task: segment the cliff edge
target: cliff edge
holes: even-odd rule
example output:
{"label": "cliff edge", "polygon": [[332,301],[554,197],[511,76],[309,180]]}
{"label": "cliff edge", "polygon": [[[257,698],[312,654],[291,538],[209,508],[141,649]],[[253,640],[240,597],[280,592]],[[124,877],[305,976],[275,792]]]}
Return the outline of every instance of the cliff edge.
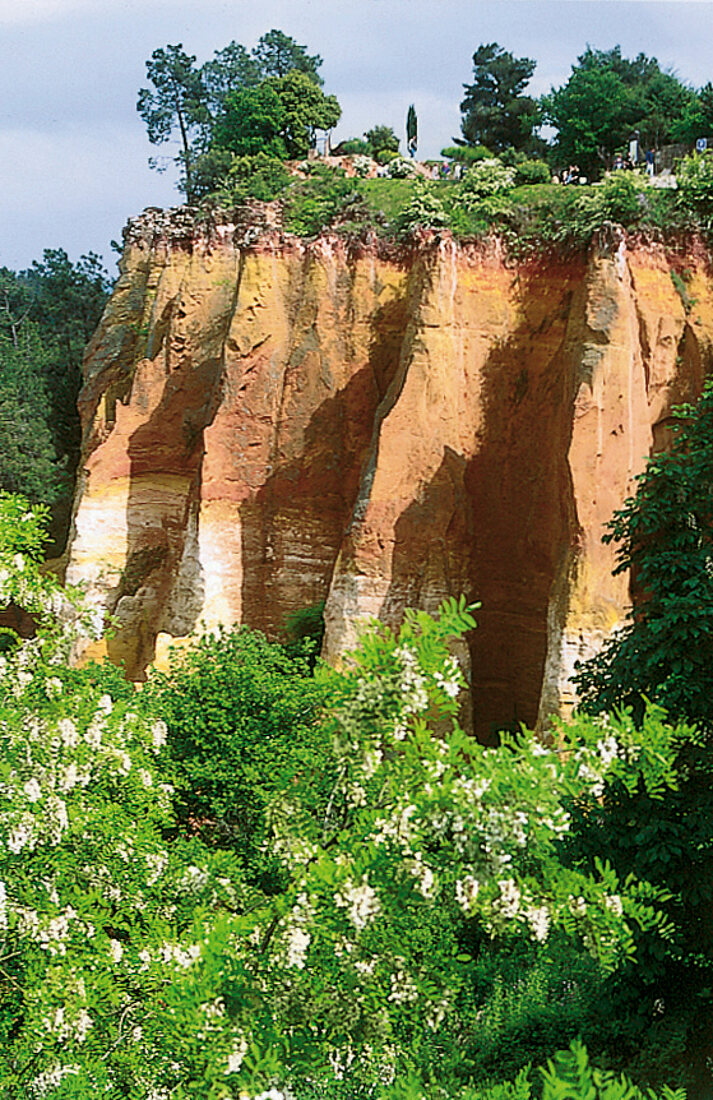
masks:
{"label": "cliff edge", "polygon": [[521,721],[531,724],[571,705],[573,661],[591,654],[622,620],[628,605],[628,578],[612,576],[613,550],[600,542],[605,522],[626,497],[651,450],[664,446],[671,405],[696,397],[713,363],[713,277],[705,251],[693,246],[683,255],[604,227],[585,258],[541,257],[515,265],[496,242],[460,245],[445,233],[398,246],[372,238],[354,244],[329,234],[310,242],[283,235],[270,205],[223,215],[199,226],[190,211],[147,211],[128,225],[120,278],[86,357],[80,407],[85,435],[66,579],[87,584],[92,599],[113,614],[119,629],[102,645],[137,678],[171,639],[219,624],[243,623],[275,635],[289,614],[326,598],[325,655],[332,661],[353,642],[356,621],[368,614],[396,624],[407,605],[433,610],[447,594],[482,601],[478,628],[461,654],[472,681],[472,720],[479,737]]}

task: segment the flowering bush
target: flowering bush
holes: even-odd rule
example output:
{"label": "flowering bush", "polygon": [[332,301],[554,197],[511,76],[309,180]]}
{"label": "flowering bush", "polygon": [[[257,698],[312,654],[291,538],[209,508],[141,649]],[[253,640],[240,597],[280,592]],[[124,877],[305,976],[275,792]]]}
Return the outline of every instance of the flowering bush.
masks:
{"label": "flowering bush", "polygon": [[471,209],[482,200],[496,196],[505,196],[515,185],[516,172],[514,168],[505,166],[498,160],[494,158],[483,160],[473,165],[465,174],[458,194],[457,203],[467,209]]}
{"label": "flowering bush", "polygon": [[393,179],[399,179],[408,178],[414,174],[415,170],[412,162],[400,156],[397,155],[388,161],[387,170],[387,177]]}
{"label": "flowering bush", "polygon": [[425,228],[443,228],[448,226],[449,219],[443,203],[436,189],[423,180],[417,180],[408,201],[399,213],[395,223],[395,229],[400,236],[405,236],[418,227]]}
{"label": "flowering bush", "polygon": [[[471,609],[451,599],[436,619],[410,611],[398,633],[372,623],[346,671],[334,679],[323,729],[333,771],[329,791],[317,793],[312,775],[295,772],[265,803],[265,855],[283,868],[282,890],[270,896],[249,882],[234,851],[203,843],[188,822],[180,829],[173,812],[172,768],[165,749],[166,727],[151,691],[136,692],[109,670],[68,668],[69,629],[43,631],[4,656],[0,694],[0,1073],[8,1097],[124,1098],[272,1096],[295,1080],[344,1075],[371,1085],[404,1080],[419,1048],[445,1025],[472,961],[458,943],[462,921],[475,922],[492,938],[505,933],[541,943],[557,925],[608,967],[631,951],[632,925],[661,925],[651,889],[632,881],[620,882],[609,867],[595,861],[591,872],[563,866],[558,850],[570,824],[563,797],[594,806],[606,777],[655,793],[671,781],[666,752],[672,733],[652,711],[641,734],[629,720],[582,719],[547,748],[527,732],[495,751],[476,744],[457,725],[463,676],[450,648],[453,638],[474,627]],[[59,586],[36,568],[42,516],[6,502],[0,512],[0,552],[6,588],[47,615],[64,599]]]}
{"label": "flowering bush", "polygon": [[374,166],[374,161],[369,155],[354,155],[352,159],[352,163],[357,176],[362,177],[367,176]]}
{"label": "flowering bush", "polygon": [[697,212],[704,220],[709,228],[713,211],[713,156],[709,151],[702,155],[696,154],[683,158],[676,171],[676,177],[678,194],[677,199],[679,205]]}

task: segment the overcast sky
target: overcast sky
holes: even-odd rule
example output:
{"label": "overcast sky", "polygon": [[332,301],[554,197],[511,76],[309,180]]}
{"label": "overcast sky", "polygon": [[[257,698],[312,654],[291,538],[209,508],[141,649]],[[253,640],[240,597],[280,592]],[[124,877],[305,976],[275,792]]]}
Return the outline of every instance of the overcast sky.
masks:
{"label": "overcast sky", "polygon": [[626,57],[644,51],[697,87],[713,78],[713,3],[705,0],[293,0],[0,0],[0,265],[23,269],[46,248],[64,247],[72,259],[92,249],[113,263],[109,240],[119,238],[125,220],[148,205],[169,206],[179,202],[173,168],[162,176],[148,168],[149,155],[175,153],[176,148],[150,146],[135,108],[137,91],[145,82],[145,62],[155,48],[178,42],[201,63],[233,39],[251,48],[265,31],[277,27],[323,57],[324,90],[336,94],[344,111],[334,139],[359,135],[374,123],[389,123],[402,138],[406,109],[413,101],[419,117],[420,157],[435,156],[459,129],[462,84],[470,79],[472,53],[481,42],[496,41],[514,53],[538,60],[530,91],[537,95],[565,81],[577,56],[589,44],[600,49],[620,44]]}

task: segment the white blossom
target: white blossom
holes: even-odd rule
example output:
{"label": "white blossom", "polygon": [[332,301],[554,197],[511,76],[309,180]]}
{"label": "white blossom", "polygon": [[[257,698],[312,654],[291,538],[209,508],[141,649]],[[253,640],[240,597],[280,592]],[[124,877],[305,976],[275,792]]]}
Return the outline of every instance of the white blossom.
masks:
{"label": "white blossom", "polygon": [[185,949],[179,945],[169,944],[164,944],[160,950],[160,957],[164,963],[174,962],[185,969],[191,966],[193,962],[200,957],[201,951],[199,944],[191,944]]}
{"label": "white blossom", "polygon": [[613,760],[617,758],[619,750],[619,746],[615,738],[611,735],[606,738],[598,741],[597,746],[603,768],[608,769]]}
{"label": "white blossom", "polygon": [[60,790],[64,793],[70,792],[78,782],[78,770],[76,764],[73,762],[65,768],[59,783]]}
{"label": "white blossom", "polygon": [[419,891],[425,899],[429,899],[434,896],[436,885],[435,875],[430,867],[423,863],[421,852],[416,852],[409,864],[410,873],[418,880]]}
{"label": "white blossom", "polygon": [[248,1048],[248,1044],[246,1039],[243,1035],[234,1047],[232,1052],[229,1054],[227,1068],[225,1072],[227,1074],[235,1073],[239,1071]]}
{"label": "white blossom", "polygon": [[154,750],[157,751],[166,743],[167,729],[166,723],[162,720],[157,720],[152,727],[152,742]]}
{"label": "white blossom", "polygon": [[570,896],[569,901],[569,906],[572,913],[576,916],[585,916],[587,909],[587,905],[585,899],[580,896],[576,898]]}
{"label": "white blossom", "polygon": [[337,905],[348,909],[348,916],[357,931],[361,931],[380,911],[380,902],[375,892],[368,883],[366,874],[359,885],[355,886],[351,881],[347,880],[335,898]]}
{"label": "white blossom", "polygon": [[182,876],[180,884],[184,890],[192,892],[200,892],[205,888],[208,882],[209,876],[207,871],[194,865],[189,865]]}
{"label": "white blossom", "polygon": [[70,748],[75,747],[79,739],[79,735],[75,724],[70,718],[63,718],[58,721],[57,726],[59,732],[64,746]]}
{"label": "white blossom", "polygon": [[605,906],[618,917],[622,916],[623,908],[621,897],[618,895],[605,896]]}
{"label": "white blossom", "polygon": [[303,969],[305,964],[306,954],[311,938],[310,934],[301,928],[294,926],[289,933],[287,947],[287,966],[299,969]]}
{"label": "white blossom", "polygon": [[68,1065],[64,1066],[56,1065],[50,1069],[40,1072],[32,1081],[30,1087],[34,1095],[41,1097],[46,1096],[55,1091],[60,1085],[64,1077],[72,1075],[78,1075],[80,1071],[79,1067],[75,1065]]}
{"label": "white blossom", "polygon": [[34,820],[31,815],[25,815],[22,820],[15,825],[8,836],[7,845],[11,852],[18,854],[26,847],[33,848],[35,843],[35,829]]}
{"label": "white blossom", "polygon": [[33,777],[23,785],[23,791],[30,802],[35,802],[40,798],[42,793],[40,785],[37,779]]}
{"label": "white blossom", "polygon": [[91,1016],[85,1009],[81,1009],[78,1014],[74,1028],[74,1032],[78,1042],[83,1043],[93,1023]]}
{"label": "white blossom", "polygon": [[501,916],[505,921],[514,918],[518,913],[520,906],[521,893],[515,882],[511,879],[499,881],[500,897],[497,902],[497,907]]}
{"label": "white blossom", "polygon": [[122,944],[115,939],[111,938],[109,942],[109,949],[111,957],[114,963],[118,963],[122,960],[124,952]]}
{"label": "white blossom", "polygon": [[543,942],[547,939],[550,923],[550,918],[549,913],[546,907],[531,907],[526,910],[526,917],[531,929],[533,938],[538,942]]}
{"label": "white blossom", "polygon": [[63,688],[62,681],[57,677],[49,677],[45,683],[45,689],[48,699],[52,700],[58,698],[62,693]]}
{"label": "white blossom", "polygon": [[387,1000],[393,1003],[398,1004],[414,1003],[418,998],[418,990],[413,980],[409,974],[402,969],[398,969],[390,975],[390,990]]}
{"label": "white blossom", "polygon": [[148,885],[152,885],[157,881],[168,866],[168,854],[165,852],[147,853],[145,858],[149,868],[149,874],[147,878]]}
{"label": "white blossom", "polygon": [[479,891],[479,883],[472,875],[467,875],[462,879],[456,881],[455,888],[456,899],[458,904],[466,914],[470,914]]}

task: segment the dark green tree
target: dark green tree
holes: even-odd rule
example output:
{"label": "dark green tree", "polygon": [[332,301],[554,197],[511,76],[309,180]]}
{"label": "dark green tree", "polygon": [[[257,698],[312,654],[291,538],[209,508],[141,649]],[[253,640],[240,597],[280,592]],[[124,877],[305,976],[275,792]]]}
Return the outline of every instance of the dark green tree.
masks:
{"label": "dark green tree", "polygon": [[542,99],[543,118],[557,130],[554,151],[560,163],[577,162],[587,175],[594,176],[610,166],[615,151],[625,148],[636,130],[639,134],[642,148],[656,147],[673,139],[694,95],[675,75],[660,69],[657,59],[641,54],[630,60],[623,57],[618,46],[608,51],[588,49],[578,59],[566,84]]}
{"label": "dark green tree", "polygon": [[202,638],[176,662],[168,675],[153,676],[142,701],[153,707],[168,725],[168,745],[178,776],[177,808],[180,820],[211,844],[231,847],[241,857],[247,878],[271,893],[280,886],[284,874],[276,858],[265,856],[264,843],[269,832],[268,812],[272,801],[302,779],[314,784],[314,806],[323,812],[330,789],[330,743],[319,723],[326,688],[313,678],[307,660],[297,655],[288,656],[280,645],[269,643],[262,634],[244,629]]}
{"label": "dark green tree", "polygon": [[674,140],[692,144],[701,137],[713,138],[713,85],[709,82],[690,97],[682,114],[674,123],[672,127],[672,135]]}
{"label": "dark green tree", "polygon": [[46,383],[47,357],[36,325],[25,318],[11,325],[11,333],[4,332],[0,339],[0,489],[9,492],[20,493],[33,503],[52,504],[60,493],[65,482],[63,463],[59,460],[49,426],[52,410]]}
{"label": "dark green tree", "polygon": [[323,61],[319,55],[308,55],[305,46],[300,45],[292,38],[280,30],[272,29],[260,38],[252,54],[258,68],[259,78],[264,80],[270,77],[283,77],[294,70],[306,74],[312,82],[320,86],[324,83],[318,73]]}
{"label": "dark green tree", "polygon": [[147,76],[153,87],[140,89],[136,108],[147,126],[149,140],[153,145],[168,142],[177,127],[180,135],[181,151],[176,159],[185,175],[184,191],[189,203],[194,201],[193,162],[206,143],[206,130],[210,121],[207,93],[200,71],[195,67],[196,57],[184,52],[182,44],[155,49],[150,60],[146,62]]}
{"label": "dark green tree", "polygon": [[265,84],[274,89],[278,96],[284,113],[281,134],[289,158],[299,158],[305,156],[313,145],[316,130],[329,130],[337,124],[341,115],[341,109],[335,95],[326,95],[307,73],[293,69],[281,78],[268,78]]}
{"label": "dark green tree", "polygon": [[245,88],[229,93],[226,99],[223,112],[217,121],[214,131],[213,150],[226,150],[237,156],[250,156],[261,152],[284,159],[288,154],[281,134],[285,124],[285,111],[278,92],[270,82],[265,82],[255,87]]}
{"label": "dark green tree", "polygon": [[638,719],[648,698],[666,708],[671,719],[696,721],[699,731],[685,730],[678,740],[675,759],[679,787],[656,799],[640,789],[630,793],[616,784],[606,789],[601,803],[575,815],[573,838],[575,858],[608,858],[622,877],[632,873],[669,893],[665,907],[670,923],[668,937],[643,935],[637,948],[637,963],[611,984],[608,1015],[621,1021],[619,1040],[640,1047],[658,1014],[662,1025],[648,1041],[652,1047],[662,1040],[680,1043],[680,1059],[690,1073],[688,1085],[710,1089],[712,1081],[705,1057],[713,1041],[713,934],[710,917],[713,900],[713,539],[713,382],[708,382],[699,403],[676,409],[671,449],[652,457],[639,479],[637,492],[612,519],[604,540],[617,543],[617,572],[632,571],[633,608],[624,629],[609,640],[600,654],[581,666],[576,679],[583,709],[595,713],[629,705]]}
{"label": "dark green tree", "polygon": [[462,114],[461,128],[465,141],[472,146],[484,145],[495,153],[508,149],[527,149],[533,139],[533,131],[538,118],[537,101],[523,93],[535,70],[536,62],[528,58],[517,58],[496,43],[481,44],[473,55],[473,83],[464,85],[465,95],[460,107]]}
{"label": "dark green tree", "polygon": [[410,153],[411,151],[414,155],[418,145],[418,125],[415,107],[412,103],[407,110],[406,129],[407,147]]}
{"label": "dark green tree", "polygon": [[85,349],[95,330],[109,295],[111,283],[99,257],[94,252],[83,256],[74,264],[63,249],[46,249],[42,261],[34,261],[32,267],[18,277],[30,294],[32,303],[28,315],[37,325],[46,356],[45,376],[48,389],[52,396],[51,428],[58,454],[67,456],[69,470],[73,472],[79,456],[80,434],[77,400],[82,383],[82,362]]}
{"label": "dark green tree", "polygon": [[306,156],[313,142],[315,129],[328,129],[335,125],[340,116],[340,108],[335,96],[326,96],[307,74],[293,69],[284,77],[269,77],[256,87],[244,89],[230,94],[227,98],[224,111],[215,125],[213,149],[226,149],[239,156],[254,155],[260,152],[282,158],[297,158]]}
{"label": "dark green tree", "polygon": [[695,719],[713,727],[713,695],[710,670],[713,666],[713,384],[708,383],[698,404],[677,409],[671,450],[654,456],[639,479],[637,492],[613,518],[604,539],[617,544],[617,573],[630,571],[633,579],[633,607],[624,629],[609,640],[600,654],[580,668],[577,680],[583,707],[607,710],[623,705],[639,705],[644,696],[664,706],[672,718]]}
{"label": "dark green tree", "polygon": [[224,107],[228,95],[240,89],[253,87],[260,82],[261,75],[258,63],[241,44],[233,40],[228,46],[215,52],[213,59],[207,62],[201,67],[200,72],[208,109],[212,120],[218,118]]}
{"label": "dark green tree", "polygon": [[371,150],[372,155],[375,156],[382,152],[398,152],[399,146],[399,139],[395,134],[392,127],[381,124],[373,127],[363,134]]}
{"label": "dark green tree", "polygon": [[[64,506],[54,516],[59,522],[54,534],[62,539],[62,524],[67,522],[72,478],[79,455],[80,433],[77,399],[82,380],[81,367],[84,350],[98,322],[110,289],[110,281],[98,257],[92,252],[73,264],[63,249],[44,251],[42,261],[35,261],[28,270],[18,273],[0,268],[0,346],[2,353],[3,442],[0,448],[0,480],[5,488],[19,489],[34,501],[51,501],[64,492]],[[18,428],[13,438],[10,425],[14,422]]]}

